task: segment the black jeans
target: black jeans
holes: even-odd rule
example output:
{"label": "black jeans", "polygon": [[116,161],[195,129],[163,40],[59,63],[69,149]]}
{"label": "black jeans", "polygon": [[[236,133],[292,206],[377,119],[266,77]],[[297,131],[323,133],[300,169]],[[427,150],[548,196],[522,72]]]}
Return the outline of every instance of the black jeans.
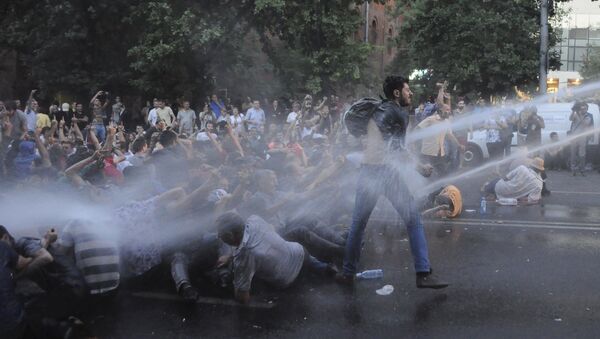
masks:
{"label": "black jeans", "polygon": [[171,275],[178,291],[185,282],[191,284],[191,276],[195,276],[202,275],[211,272],[218,281],[213,281],[223,287],[231,282],[227,279],[231,279],[230,267],[224,267],[220,269],[215,268],[218,258],[222,254],[223,244],[214,233],[205,236],[185,251],[176,251],[171,257],[170,265],[171,269]]}

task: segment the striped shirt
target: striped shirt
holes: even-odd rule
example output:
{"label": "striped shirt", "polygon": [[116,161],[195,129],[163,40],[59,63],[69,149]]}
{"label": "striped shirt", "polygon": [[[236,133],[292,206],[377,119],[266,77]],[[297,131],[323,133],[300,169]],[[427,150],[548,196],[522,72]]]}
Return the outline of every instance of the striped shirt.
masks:
{"label": "striped shirt", "polygon": [[60,245],[67,247],[73,247],[77,266],[81,271],[91,294],[100,294],[108,292],[117,288],[120,280],[119,267],[120,258],[116,244],[91,231],[91,224],[82,222],[81,220],[76,220],[69,223],[63,230],[60,241]]}

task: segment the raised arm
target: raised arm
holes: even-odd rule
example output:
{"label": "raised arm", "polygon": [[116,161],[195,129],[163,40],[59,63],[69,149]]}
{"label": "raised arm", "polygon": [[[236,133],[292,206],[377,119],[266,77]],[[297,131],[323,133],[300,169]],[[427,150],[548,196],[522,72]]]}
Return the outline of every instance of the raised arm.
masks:
{"label": "raised arm", "polygon": [[44,144],[41,140],[40,136],[42,128],[36,128],[34,135],[35,142],[37,146],[39,152],[42,159],[42,167],[50,167],[51,165],[49,154]]}
{"label": "raised arm", "polygon": [[31,109],[31,103],[34,98],[34,96],[37,91],[36,89],[35,89],[31,91],[26,103],[26,107],[27,109]]}
{"label": "raised arm", "polygon": [[98,97],[100,95],[104,92],[100,90],[101,91],[99,91],[94,95],[90,101],[89,106],[92,107],[93,105],[93,103]]}

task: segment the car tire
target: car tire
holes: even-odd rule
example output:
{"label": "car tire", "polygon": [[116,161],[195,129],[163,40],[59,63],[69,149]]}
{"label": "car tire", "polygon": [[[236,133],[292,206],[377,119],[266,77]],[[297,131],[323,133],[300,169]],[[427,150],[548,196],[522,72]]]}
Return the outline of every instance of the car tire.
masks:
{"label": "car tire", "polygon": [[481,149],[475,144],[469,143],[466,147],[465,151],[463,154],[463,164],[468,167],[471,167],[481,163],[483,160],[483,155]]}

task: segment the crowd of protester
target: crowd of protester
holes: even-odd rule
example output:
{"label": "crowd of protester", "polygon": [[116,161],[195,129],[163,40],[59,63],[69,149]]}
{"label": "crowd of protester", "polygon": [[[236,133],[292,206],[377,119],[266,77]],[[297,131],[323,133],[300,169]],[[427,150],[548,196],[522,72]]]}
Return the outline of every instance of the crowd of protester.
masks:
{"label": "crowd of protester", "polygon": [[[100,91],[87,103],[55,103],[42,110],[33,91],[23,105],[18,99],[0,102],[0,201],[10,199],[5,193],[22,190],[56,192],[57,197],[69,196],[88,204],[108,208],[111,227],[83,213],[76,218],[65,217],[63,225],[30,225],[46,229],[40,237],[13,238],[10,224],[0,228],[0,289],[2,330],[14,337],[40,336],[71,331],[81,323],[77,319],[85,310],[114,296],[124,281],[143,281],[156,272],[169,272],[174,290],[186,300],[196,300],[199,294],[194,282],[200,277],[226,290],[232,290],[239,301],[248,302],[254,277],[280,288],[289,287],[304,270],[323,276],[334,275],[342,258],[352,210],[357,161],[352,155],[363,150],[362,139],[352,137],[344,127],[342,116],[353,102],[353,97],[326,96],[317,100],[311,96],[274,101],[220,99],[214,94],[194,110],[189,100],[170,101],[158,97],[135,114],[117,97],[112,98],[108,92]],[[469,131],[477,127],[487,129],[487,146],[491,159],[508,155],[513,134],[526,135],[526,144],[539,145],[544,122],[531,106],[519,114],[499,107],[494,115],[479,126],[445,130],[412,146],[425,163],[431,164],[436,178],[461,168]],[[437,98],[421,104],[414,112],[413,130],[426,129],[476,112],[482,104],[466,105],[464,98],[456,98],[454,107],[442,83]],[[434,208],[438,216],[457,217],[463,206],[457,187],[449,185],[429,194],[422,208]],[[527,176],[531,169],[535,180],[544,172],[543,160],[537,158],[514,168],[504,179]],[[25,305],[15,289],[15,283],[33,282],[44,291]],[[558,146],[539,154],[551,169],[565,166],[563,147]],[[583,173],[581,157],[586,147],[574,145],[573,172]],[[576,108],[574,132],[588,126],[583,106]],[[493,183],[504,187],[501,196],[515,196],[507,191],[510,185],[498,180]],[[109,235],[108,229],[117,229],[118,236]],[[531,191],[518,193],[531,198]]]}

